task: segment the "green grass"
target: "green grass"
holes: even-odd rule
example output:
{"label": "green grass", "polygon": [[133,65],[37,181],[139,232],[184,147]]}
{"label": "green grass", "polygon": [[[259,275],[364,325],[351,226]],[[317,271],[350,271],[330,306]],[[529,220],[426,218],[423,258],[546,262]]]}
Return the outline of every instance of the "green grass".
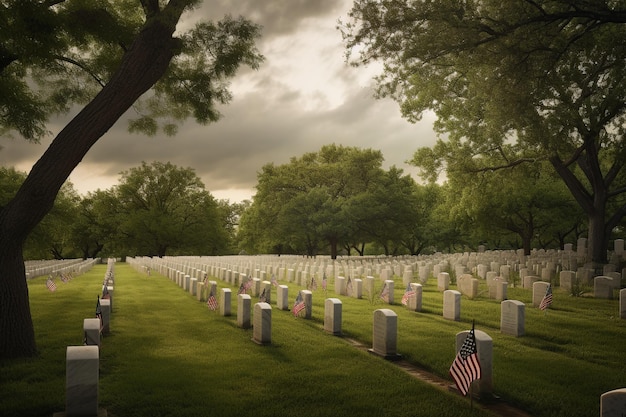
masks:
{"label": "green grass", "polygon": [[[469,400],[423,383],[398,369],[394,364],[351,346],[345,339],[323,332],[324,298],[337,296],[333,291],[314,291],[313,319],[294,318],[289,311],[272,310],[272,345],[260,346],[251,341],[252,331],[236,327],[237,302],[233,286],[233,316],[221,317],[164,277],[154,273],[149,277],[136,271],[127,264],[119,263],[115,266],[115,296],[110,335],[103,339],[100,366],[100,406],[116,417],[139,416],[282,416],[300,412],[312,416],[379,416],[383,414],[397,416],[488,416],[487,412],[469,409]],[[373,310],[391,307],[398,315],[398,351],[407,360],[448,379],[448,369],[454,357],[454,334],[471,326],[471,320],[494,339],[494,393],[536,416],[597,416],[601,393],[626,386],[626,320],[619,320],[617,301],[574,297],[555,289],[553,307],[547,314],[531,307],[531,291],[509,288],[508,297],[526,303],[526,336],[517,338],[499,333],[500,303],[486,298],[462,299],[461,323],[442,319],[442,296],[432,278],[423,288],[423,312],[412,312],[400,305],[386,306],[381,301],[343,297],[343,334],[371,347]],[[5,416],[48,416],[65,408],[65,347],[82,343],[82,319],[93,316],[106,266],[98,265],[92,271],[58,287],[54,294],[46,290],[43,277],[29,281],[32,312],[40,357],[0,363],[0,415]],[[395,298],[398,303],[404,290],[400,279],[396,278]],[[300,288],[289,283],[290,305]],[[218,279],[218,287],[228,286]]]}

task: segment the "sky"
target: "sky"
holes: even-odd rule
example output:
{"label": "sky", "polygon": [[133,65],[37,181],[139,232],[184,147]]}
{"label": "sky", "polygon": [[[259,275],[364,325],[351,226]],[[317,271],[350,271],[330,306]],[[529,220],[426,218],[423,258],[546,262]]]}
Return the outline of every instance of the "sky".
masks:
{"label": "sky", "polygon": [[[207,0],[187,18],[189,22],[197,19],[220,20],[224,15],[243,16],[262,26],[262,38],[256,43],[265,60],[258,70],[242,69],[231,82],[232,102],[218,108],[223,116],[218,122],[201,126],[190,120],[181,125],[176,136],[168,137],[163,134],[152,137],[128,133],[126,120],[121,119],[97,142],[70,176],[75,189],[82,195],[98,189],[107,189],[119,183],[121,172],[153,161],[170,162],[179,167],[193,169],[214,197],[235,203],[254,197],[257,175],[266,163],[283,164],[308,152],[316,152],[324,145],[333,144],[381,151],[384,158],[383,169],[394,165],[417,180],[417,169],[405,163],[419,147],[432,146],[437,138],[432,128],[434,116],[426,113],[420,122],[413,124],[402,118],[398,103],[388,99],[375,99],[373,77],[378,72],[376,67],[349,67],[344,58],[345,49],[337,25],[340,19],[346,20],[352,0]],[[36,145],[20,139],[0,138],[0,164],[28,172],[67,121],[68,117],[51,121],[48,127],[53,135]]]}

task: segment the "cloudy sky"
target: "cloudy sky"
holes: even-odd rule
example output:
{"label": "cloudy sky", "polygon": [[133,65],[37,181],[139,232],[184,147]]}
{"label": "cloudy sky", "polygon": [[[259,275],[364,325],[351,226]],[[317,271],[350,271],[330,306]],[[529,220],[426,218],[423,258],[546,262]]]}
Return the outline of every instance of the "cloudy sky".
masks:
{"label": "cloudy sky", "polygon": [[[69,178],[81,194],[98,189],[106,189],[118,183],[121,171],[157,160],[194,169],[214,197],[235,202],[252,198],[258,174],[265,163],[282,164],[307,152],[315,152],[328,143],[380,150],[385,158],[384,168],[394,165],[415,176],[415,169],[405,163],[419,146],[432,146],[436,138],[432,130],[433,117],[427,114],[419,124],[412,124],[401,118],[398,104],[390,100],[377,100],[373,98],[372,76],[376,68],[351,68],[344,61],[341,34],[336,28],[339,19],[345,18],[352,4],[351,0],[206,0],[205,5],[193,12],[192,18],[218,20],[227,13],[235,16],[242,15],[263,26],[263,37],[257,45],[266,59],[258,71],[242,70],[232,82],[233,102],[219,109],[224,117],[215,124],[203,126],[188,122],[181,127],[176,137],[157,136],[149,137],[126,133],[127,124],[122,119],[93,147]],[[27,172],[51,141],[46,139],[37,145],[17,139],[0,138],[0,164]],[[63,121],[51,122],[50,129],[54,135],[62,128]]]}

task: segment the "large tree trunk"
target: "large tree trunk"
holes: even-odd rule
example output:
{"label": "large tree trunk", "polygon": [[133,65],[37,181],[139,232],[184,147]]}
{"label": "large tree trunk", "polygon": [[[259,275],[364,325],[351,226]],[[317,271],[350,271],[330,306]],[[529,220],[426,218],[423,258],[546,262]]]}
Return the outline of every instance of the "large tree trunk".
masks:
{"label": "large tree trunk", "polygon": [[14,198],[0,213],[0,359],[21,356],[33,356],[36,352],[33,325],[31,318],[22,252],[23,242],[31,231],[51,209],[59,189],[88,151],[131,106],[145,92],[161,78],[178,48],[178,43],[172,36],[176,24],[166,25],[155,19],[146,24],[125,55],[119,68],[110,81],[88,105],[61,131],[33,168]]}

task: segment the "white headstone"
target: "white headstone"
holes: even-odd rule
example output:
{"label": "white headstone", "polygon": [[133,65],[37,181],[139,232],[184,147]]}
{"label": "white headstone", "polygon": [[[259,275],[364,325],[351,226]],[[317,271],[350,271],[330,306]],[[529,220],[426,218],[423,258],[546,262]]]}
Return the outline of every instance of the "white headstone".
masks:
{"label": "white headstone", "polygon": [[259,344],[271,344],[271,314],[272,310],[271,305],[265,302],[256,303],[254,307],[253,330],[253,341]]}
{"label": "white headstone", "polygon": [[230,288],[222,288],[221,290],[222,294],[219,300],[219,307],[220,315],[225,316],[231,316],[231,297],[232,293]]}
{"label": "white headstone", "polygon": [[66,352],[66,408],[65,412],[68,417],[77,416],[98,416],[98,392],[99,370],[99,347],[95,346],[68,346]]}
{"label": "white headstone", "polygon": [[[480,398],[492,398],[493,382],[493,340],[488,334],[480,330],[474,330],[477,348],[477,353],[481,369],[481,378],[472,383],[472,393]],[[463,331],[456,334],[456,352],[458,352],[466,338],[469,331]]]}
{"label": "white headstone", "polygon": [[521,301],[515,300],[506,300],[501,302],[501,315],[500,328],[502,333],[518,337],[524,335],[525,321],[525,305]]}
{"label": "white headstone", "polygon": [[251,324],[251,299],[250,295],[246,294],[238,294],[237,322],[238,326],[242,328],[246,329],[250,328]]}
{"label": "white headstone", "polygon": [[600,417],[622,417],[626,416],[626,388],[618,389],[606,392],[601,395],[600,404]]}
{"label": "white headstone", "polygon": [[342,303],[340,299],[336,298],[327,298],[325,301],[324,330],[334,335],[341,335],[342,331],[341,329],[342,321]]}
{"label": "white headstone", "polygon": [[461,304],[461,292],[454,290],[446,290],[443,294],[443,318],[451,320],[458,321],[460,320]]}
{"label": "white headstone", "polygon": [[397,315],[392,309],[378,309],[374,311],[373,336],[373,348],[369,351],[388,359],[395,359],[399,357],[397,353]]}
{"label": "white headstone", "polygon": [[289,309],[288,304],[288,286],[286,285],[279,285],[277,288],[277,308],[280,310],[287,310]]}
{"label": "white headstone", "polygon": [[85,345],[89,345],[100,346],[100,318],[86,318],[83,323],[84,337],[83,341]]}

